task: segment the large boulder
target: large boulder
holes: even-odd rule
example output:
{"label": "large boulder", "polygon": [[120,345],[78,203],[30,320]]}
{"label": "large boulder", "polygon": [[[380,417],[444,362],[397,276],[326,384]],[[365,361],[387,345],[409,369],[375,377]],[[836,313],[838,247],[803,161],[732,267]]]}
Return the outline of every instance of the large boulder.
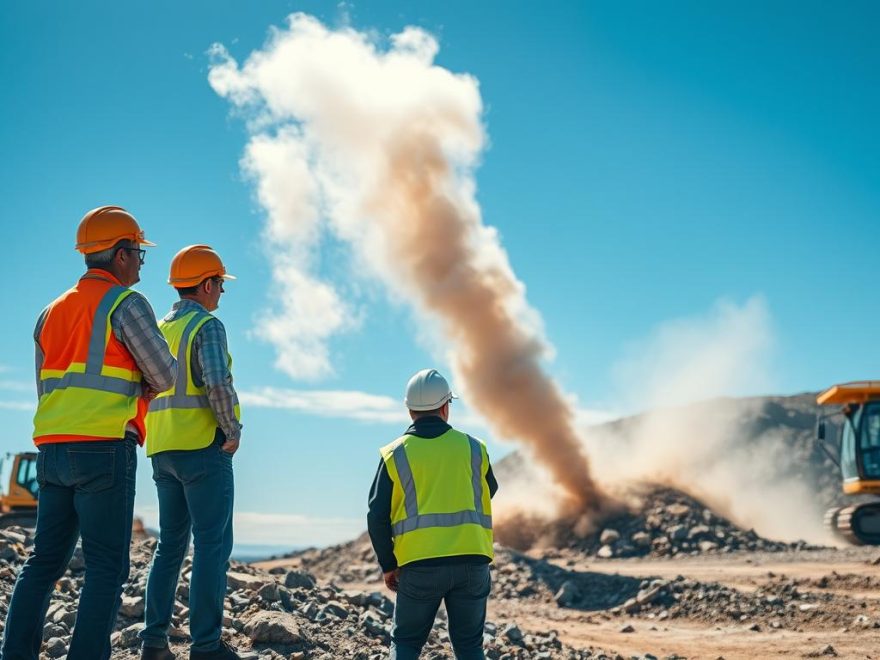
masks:
{"label": "large boulder", "polygon": [[244,631],[254,643],[260,643],[290,645],[300,643],[305,639],[295,617],[289,613],[273,611],[259,611],[246,622]]}

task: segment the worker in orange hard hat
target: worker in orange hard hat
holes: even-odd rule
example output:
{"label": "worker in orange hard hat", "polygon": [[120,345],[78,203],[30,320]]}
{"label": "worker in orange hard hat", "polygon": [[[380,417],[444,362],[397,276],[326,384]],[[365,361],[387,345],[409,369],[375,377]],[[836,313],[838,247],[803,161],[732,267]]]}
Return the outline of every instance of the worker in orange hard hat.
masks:
{"label": "worker in orange hard hat", "polygon": [[120,206],[103,206],[88,212],[80,221],[75,248],[84,255],[87,271],[73,287],[54,300],[41,312],[34,331],[38,400],[34,423],[34,440],[39,449],[37,470],[40,492],[34,548],[18,576],[6,619],[1,657],[5,659],[38,659],[48,599],[81,537],[86,571],[67,659],[72,660],[105,660],[110,657],[110,637],[121,600],[121,588],[128,575],[135,486],[136,447],[146,440],[145,418],[148,399],[175,384],[176,364],[147,299],[128,287],[138,281],[146,246],[151,246],[134,217]]}
{"label": "worker in orange hard hat", "polygon": [[147,454],[151,459],[159,503],[159,541],[149,576],[146,593],[145,626],[140,634],[143,644],[141,660],[175,660],[167,644],[181,564],[188,548],[191,532],[194,538],[194,552],[189,597],[191,660],[233,660],[240,657],[221,637],[227,566],[232,547],[232,516],[234,487],[232,457],[238,448],[241,434],[240,411],[231,375],[232,362],[222,321],[212,315],[224,291],[224,282],[232,279],[218,254],[207,245],[191,245],[177,252],[171,263],[169,281],[180,296],[159,326],[178,362],[176,386],[152,400],[147,417]]}

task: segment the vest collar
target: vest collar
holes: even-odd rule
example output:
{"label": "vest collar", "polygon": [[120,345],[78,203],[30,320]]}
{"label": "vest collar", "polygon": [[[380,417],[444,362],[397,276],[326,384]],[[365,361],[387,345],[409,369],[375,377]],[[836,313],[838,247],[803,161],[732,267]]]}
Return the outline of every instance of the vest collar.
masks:
{"label": "vest collar", "polygon": [[166,321],[171,321],[184,315],[191,312],[198,311],[208,313],[206,309],[199,303],[190,299],[181,299],[175,302],[174,302],[170,311],[165,318]]}
{"label": "vest collar", "polygon": [[196,301],[189,299],[181,299],[173,303],[172,307],[172,311],[188,312],[193,311],[202,311],[207,312],[206,308]]}
{"label": "vest collar", "polygon": [[414,421],[409,427],[404,435],[412,435],[429,439],[438,437],[442,435],[452,428],[448,423],[444,421],[438,416],[430,416],[426,417],[422,417]]}
{"label": "vest collar", "polygon": [[84,279],[94,279],[103,280],[117,285],[122,286],[121,281],[108,271],[97,268],[91,268],[80,278],[80,282]]}

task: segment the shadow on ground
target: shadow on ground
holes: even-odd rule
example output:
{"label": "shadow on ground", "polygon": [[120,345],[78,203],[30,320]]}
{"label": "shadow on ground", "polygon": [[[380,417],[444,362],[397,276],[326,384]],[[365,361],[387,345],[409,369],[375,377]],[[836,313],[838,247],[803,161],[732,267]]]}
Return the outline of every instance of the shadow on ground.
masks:
{"label": "shadow on ground", "polygon": [[[646,578],[637,578],[615,574],[607,574],[589,571],[572,571],[551,564],[544,560],[532,558],[516,552],[510,552],[509,563],[515,566],[516,570],[498,574],[496,580],[501,591],[509,591],[512,586],[519,596],[526,596],[544,590],[552,594],[559,606],[586,611],[594,611],[605,610],[620,606],[639,592],[640,583]],[[515,579],[516,585],[504,584]]]}

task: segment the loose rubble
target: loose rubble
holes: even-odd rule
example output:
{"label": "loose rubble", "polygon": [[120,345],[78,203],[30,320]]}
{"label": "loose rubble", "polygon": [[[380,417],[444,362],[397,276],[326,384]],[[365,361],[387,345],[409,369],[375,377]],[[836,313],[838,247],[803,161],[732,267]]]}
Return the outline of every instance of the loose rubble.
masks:
{"label": "loose rubble", "polygon": [[[673,579],[638,578],[601,571],[603,561],[590,558],[592,570],[571,570],[578,553],[549,553],[539,558],[496,545],[492,599],[530,604],[535,608],[545,607],[589,613],[592,621],[622,619],[620,633],[636,618],[662,623],[678,620],[696,621],[711,625],[741,627],[743,631],[815,629],[819,630],[880,628],[880,603],[848,595],[860,591],[880,591],[880,578],[831,572],[819,579],[797,579],[770,572],[751,590],[741,590],[716,582],[702,582],[679,576]],[[380,577],[376,569],[368,536],[322,550],[309,550],[295,555],[295,560],[318,576],[332,575],[352,583],[380,583]]]}
{"label": "loose rubble", "polygon": [[[267,572],[233,561],[229,574],[223,634],[245,659],[260,658],[334,660],[345,658],[356,660],[378,660],[386,658],[394,604],[382,591],[349,590],[300,569]],[[616,654],[595,648],[574,649],[563,645],[556,630],[523,630],[514,622],[486,622],[486,655],[493,660],[622,658]],[[137,540],[132,545],[132,566],[112,640],[114,659],[131,660],[139,657],[138,633],[143,626],[144,594],[155,539]],[[46,618],[42,658],[58,658],[66,655],[76,617],[76,605],[85,572],[81,553],[78,549],[68,570],[58,583]],[[0,614],[5,621],[9,599],[19,569],[32,543],[32,532],[18,528],[0,529]],[[172,648],[185,658],[188,637],[187,622],[191,557],[185,559],[177,592],[171,631]],[[422,657],[434,660],[451,657],[445,615],[441,610]]]}

